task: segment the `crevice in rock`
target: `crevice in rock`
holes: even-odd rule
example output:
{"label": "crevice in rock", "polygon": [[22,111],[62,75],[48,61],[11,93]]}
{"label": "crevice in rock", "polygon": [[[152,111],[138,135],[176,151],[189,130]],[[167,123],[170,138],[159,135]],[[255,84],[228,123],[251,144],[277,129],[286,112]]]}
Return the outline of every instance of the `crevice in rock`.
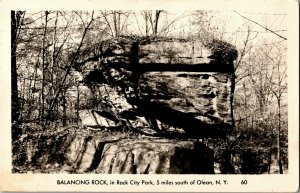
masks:
{"label": "crevice in rock", "polygon": [[109,166],[109,169],[108,174],[112,174],[113,165],[115,161],[115,159],[117,155],[117,153],[111,160],[111,162]]}
{"label": "crevice in rock", "polygon": [[145,174],[149,174],[149,172],[150,164],[148,164],[144,172],[142,173]]}
{"label": "crevice in rock", "polygon": [[131,156],[132,154],[132,160],[131,167],[132,165],[131,169],[131,173],[133,174],[137,174],[137,166],[134,161],[135,161],[134,158],[135,160],[135,156],[132,152]]}
{"label": "crevice in rock", "polygon": [[125,169],[126,171],[126,166],[128,162],[128,160],[132,153],[130,152],[128,152],[124,161],[120,169],[120,173],[125,173],[126,172]]}
{"label": "crevice in rock", "polygon": [[89,169],[87,170],[90,171],[94,171],[96,168],[97,170],[97,168],[101,161],[102,157],[102,155],[103,151],[106,144],[105,142],[100,142],[98,145],[92,161],[92,163]]}
{"label": "crevice in rock", "polygon": [[93,139],[91,138],[93,137],[89,136],[85,138],[81,149],[77,157],[75,162],[76,164],[76,168],[80,168],[79,167],[81,164],[84,153],[86,151],[88,142]]}

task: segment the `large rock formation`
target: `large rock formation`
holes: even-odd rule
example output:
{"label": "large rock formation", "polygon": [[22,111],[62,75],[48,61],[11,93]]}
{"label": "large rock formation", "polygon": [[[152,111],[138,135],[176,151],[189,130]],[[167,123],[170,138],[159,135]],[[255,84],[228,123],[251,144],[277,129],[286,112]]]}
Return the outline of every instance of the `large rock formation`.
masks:
{"label": "large rock formation", "polygon": [[[90,84],[107,85],[115,88],[120,96],[126,99],[126,108],[122,107],[125,104],[119,104],[122,114],[131,116],[120,117],[131,121],[140,122],[139,119],[142,117],[148,120],[148,126],[158,133],[163,134],[169,133],[171,127],[174,134],[174,131],[180,130],[179,135],[186,137],[200,138],[205,137],[216,137],[223,136],[232,129],[234,124],[232,114],[232,100],[234,88],[233,60],[237,57],[237,52],[230,44],[216,40],[212,41],[205,46],[199,42],[180,39],[152,38],[130,38],[122,37],[102,42],[93,46],[83,54],[76,64],[75,68],[85,74],[85,83]],[[162,124],[168,126],[163,128]],[[131,104],[132,108],[128,108]]]}

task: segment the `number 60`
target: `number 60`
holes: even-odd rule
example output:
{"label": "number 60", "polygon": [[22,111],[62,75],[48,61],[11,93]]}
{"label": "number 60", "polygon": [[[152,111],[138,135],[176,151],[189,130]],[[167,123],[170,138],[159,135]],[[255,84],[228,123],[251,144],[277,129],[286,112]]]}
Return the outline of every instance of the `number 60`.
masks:
{"label": "number 60", "polygon": [[247,180],[242,180],[241,183],[243,185],[247,185]]}

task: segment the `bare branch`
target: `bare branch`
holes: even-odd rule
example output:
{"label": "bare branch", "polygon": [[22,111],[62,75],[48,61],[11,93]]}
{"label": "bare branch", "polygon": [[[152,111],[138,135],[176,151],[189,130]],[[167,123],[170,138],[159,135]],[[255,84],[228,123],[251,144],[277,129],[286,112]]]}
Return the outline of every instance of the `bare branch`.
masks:
{"label": "bare branch", "polygon": [[236,11],[232,11],[234,12],[241,16],[242,17],[253,23],[254,23],[259,26],[267,30],[268,31],[270,31],[272,33],[285,40],[286,40],[288,39],[280,35],[274,31],[266,27],[265,27],[262,25],[258,23],[257,22],[250,19],[242,15]]}
{"label": "bare branch", "polygon": [[68,66],[67,67],[66,72],[56,93],[52,101],[51,102],[48,113],[48,121],[51,114],[51,113],[60,94],[62,90],[64,84],[70,72],[70,71],[74,64],[78,56],[87,32],[88,31],[90,26],[94,20],[94,11],[92,11],[92,13],[91,18],[89,22],[86,26],[83,33],[81,40],[74,55],[71,60]]}

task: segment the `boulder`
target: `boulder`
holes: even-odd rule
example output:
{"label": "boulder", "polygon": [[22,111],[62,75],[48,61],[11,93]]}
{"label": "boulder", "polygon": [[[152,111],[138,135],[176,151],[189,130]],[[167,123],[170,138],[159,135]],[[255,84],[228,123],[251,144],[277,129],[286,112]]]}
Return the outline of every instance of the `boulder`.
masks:
{"label": "boulder", "polygon": [[[97,77],[101,77],[99,83],[108,85],[116,88],[120,96],[127,100],[125,103],[127,107],[120,103],[118,112],[123,111],[129,111],[136,114],[129,119],[135,121],[136,125],[146,125],[143,123],[138,123],[140,119],[133,120],[138,117],[143,117],[148,122],[148,126],[160,134],[169,132],[170,130],[162,128],[158,129],[157,123],[160,122],[168,126],[166,128],[180,128],[185,131],[178,134],[187,137],[199,138],[208,137],[222,137],[232,130],[234,126],[232,104],[234,89],[234,72],[233,61],[237,56],[237,52],[234,47],[223,41],[213,40],[205,45],[198,41],[157,37],[148,37],[144,38],[130,37],[118,37],[95,45],[91,48],[91,52],[81,55],[77,62],[76,68],[81,70],[83,73],[88,72],[85,82],[93,81],[94,84]],[[95,70],[97,75],[91,75]],[[132,108],[128,108],[131,104]]]}

